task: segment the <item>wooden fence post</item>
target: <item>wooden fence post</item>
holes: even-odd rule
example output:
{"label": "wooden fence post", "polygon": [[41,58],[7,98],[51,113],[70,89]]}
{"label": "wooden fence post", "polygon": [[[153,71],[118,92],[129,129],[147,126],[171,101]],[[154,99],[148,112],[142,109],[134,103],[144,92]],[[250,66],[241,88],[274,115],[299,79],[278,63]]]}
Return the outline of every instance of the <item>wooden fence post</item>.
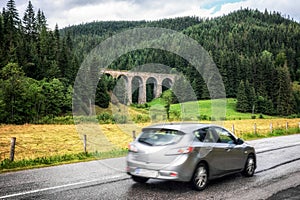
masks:
{"label": "wooden fence post", "polygon": [[233,123],[232,126],[232,133],[235,134],[235,128]]}
{"label": "wooden fence post", "polygon": [[11,143],[10,156],[10,161],[14,161],[15,149],[16,141],[16,137],[12,137],[11,139]]}
{"label": "wooden fence post", "polygon": [[286,132],[288,132],[288,122],[286,122]]}
{"label": "wooden fence post", "polygon": [[255,122],[254,125],[254,134],[257,134],[257,126]]}
{"label": "wooden fence post", "polygon": [[132,131],[132,136],[135,141],[136,138],[136,132],[134,131]]}
{"label": "wooden fence post", "polygon": [[271,122],[270,124],[270,133],[274,132],[273,131],[273,126]]}
{"label": "wooden fence post", "polygon": [[85,134],[83,140],[84,138],[84,152],[87,153],[87,136]]}

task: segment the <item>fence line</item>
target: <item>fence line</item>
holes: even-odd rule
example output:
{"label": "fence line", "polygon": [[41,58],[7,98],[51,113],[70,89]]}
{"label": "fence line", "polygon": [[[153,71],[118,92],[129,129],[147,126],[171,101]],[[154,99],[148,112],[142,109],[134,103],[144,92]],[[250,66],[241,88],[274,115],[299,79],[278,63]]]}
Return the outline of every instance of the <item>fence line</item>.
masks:
{"label": "fence line", "polygon": [[[286,134],[290,129],[298,129],[299,132],[300,130],[300,122],[295,126],[291,126],[289,123],[289,122],[284,123],[284,125],[282,124],[277,123],[277,127],[276,125],[275,127],[273,122],[270,122],[269,127],[265,128],[260,128],[260,126],[258,124],[254,123],[252,129],[248,129],[248,131],[245,131],[245,129],[239,129],[237,125],[233,123],[232,122],[231,127],[228,128],[232,130],[230,131],[233,133],[241,136],[244,134],[256,134],[254,135],[262,134],[273,133],[277,130],[285,131]],[[263,125],[263,127],[266,127],[266,125]]]}
{"label": "fence line", "polygon": [[[7,146],[6,150],[0,152],[0,161],[7,159],[14,160],[17,156],[18,160],[24,158],[18,156],[19,154],[23,155],[25,151],[26,155],[32,155],[34,159],[40,156],[34,156],[37,154],[44,154],[45,156],[49,156],[49,153],[53,153],[58,151],[67,147],[69,148],[71,146],[63,145],[58,149],[52,149],[44,150],[33,149],[27,146],[22,145],[22,140],[13,140],[11,137],[11,146]],[[233,123],[229,126],[228,130],[231,130],[235,134],[241,137],[245,134],[254,134],[273,133],[277,130],[281,130],[287,132],[292,128],[300,130],[300,122],[297,122],[296,125],[294,123],[293,125],[288,122],[282,123],[276,123],[270,122],[270,125],[260,125],[256,123],[253,123],[253,126],[248,128],[245,132],[245,129],[239,128],[239,126]],[[93,147],[101,147],[98,149],[109,149],[115,146],[113,143],[109,142],[105,144],[102,144],[95,142],[95,137],[90,138],[89,139],[87,135],[83,135],[79,141],[75,143],[75,145],[82,144],[82,152],[88,153],[86,152]],[[131,140],[136,138],[136,133],[137,132],[133,131],[131,136],[130,141],[126,141],[129,142],[133,141]],[[2,139],[6,137],[1,137]],[[14,142],[14,147],[12,146]],[[122,141],[123,142],[126,140]],[[56,154],[59,155],[61,154]]]}

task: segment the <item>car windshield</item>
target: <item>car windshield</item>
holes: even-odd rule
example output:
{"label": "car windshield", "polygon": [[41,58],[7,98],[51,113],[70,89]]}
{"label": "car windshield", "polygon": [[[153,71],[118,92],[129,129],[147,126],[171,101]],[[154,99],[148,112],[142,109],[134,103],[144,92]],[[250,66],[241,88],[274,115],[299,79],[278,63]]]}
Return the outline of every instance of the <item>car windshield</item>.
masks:
{"label": "car windshield", "polygon": [[176,130],[164,129],[153,129],[149,130],[146,130],[142,132],[138,140],[141,144],[142,143],[152,146],[159,146],[172,144],[176,143],[183,137],[184,133]]}

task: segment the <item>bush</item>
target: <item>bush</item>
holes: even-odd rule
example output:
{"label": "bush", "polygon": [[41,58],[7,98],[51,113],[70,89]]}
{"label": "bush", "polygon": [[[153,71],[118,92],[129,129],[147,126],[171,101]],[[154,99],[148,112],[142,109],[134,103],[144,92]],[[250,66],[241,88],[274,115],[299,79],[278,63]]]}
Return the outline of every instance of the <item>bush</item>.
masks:
{"label": "bush", "polygon": [[127,120],[127,116],[118,114],[115,114],[113,117],[113,121],[116,123],[123,124],[127,123],[128,119]]}
{"label": "bush", "polygon": [[133,118],[133,121],[136,123],[140,123],[149,122],[150,121],[150,117],[146,115],[142,115],[138,114],[139,115],[135,115]]}
{"label": "bush", "polygon": [[113,116],[110,114],[106,112],[104,112],[100,114],[97,116],[97,120],[98,119],[100,124],[109,124],[113,122]]}
{"label": "bush", "polygon": [[298,118],[299,117],[299,113],[298,115],[296,114],[291,114],[293,115],[289,115],[287,118],[291,119]]}
{"label": "bush", "polygon": [[259,116],[259,119],[264,119],[264,117],[261,113]]}

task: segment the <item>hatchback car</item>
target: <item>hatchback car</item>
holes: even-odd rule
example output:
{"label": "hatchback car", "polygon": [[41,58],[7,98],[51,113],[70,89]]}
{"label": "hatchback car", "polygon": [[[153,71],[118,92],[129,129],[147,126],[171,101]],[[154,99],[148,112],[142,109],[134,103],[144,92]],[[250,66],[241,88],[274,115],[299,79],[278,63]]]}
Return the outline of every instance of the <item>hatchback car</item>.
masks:
{"label": "hatchback car", "polygon": [[220,126],[210,124],[190,123],[170,123],[166,124],[158,124],[149,126],[142,129],[142,133],[129,145],[129,152],[127,156],[127,172],[135,182],[146,183],[150,178],[157,179],[191,182],[196,190],[203,190],[207,185],[208,181],[216,178],[235,173],[241,173],[248,177],[253,176],[256,166],[256,158],[255,149],[233,134],[224,128]]}

